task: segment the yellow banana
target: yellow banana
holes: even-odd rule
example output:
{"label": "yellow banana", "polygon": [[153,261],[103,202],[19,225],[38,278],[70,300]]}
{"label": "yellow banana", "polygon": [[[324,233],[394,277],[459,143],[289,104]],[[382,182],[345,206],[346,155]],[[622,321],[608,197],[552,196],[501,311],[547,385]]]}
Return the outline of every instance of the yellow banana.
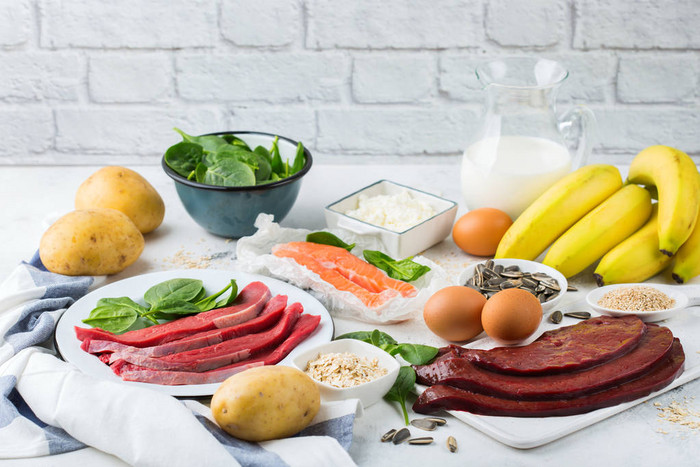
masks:
{"label": "yellow banana", "polygon": [[533,260],[541,253],[557,238],[587,213],[619,189],[622,184],[620,173],[614,166],[602,164],[586,165],[567,175],[557,182],[536,199],[516,220],[507,231],[499,243],[495,258],[513,258]]}
{"label": "yellow banana", "polygon": [[[683,244],[675,255],[675,263],[672,270],[672,276],[675,281],[679,283],[685,282],[696,276],[700,275],[700,217],[689,238]],[[700,216],[700,207],[698,211],[698,216]],[[697,176],[700,178],[700,174]]]}
{"label": "yellow banana", "polygon": [[658,248],[658,229],[659,213],[658,204],[654,204],[651,217],[643,227],[605,254],[594,271],[595,280],[599,286],[620,283],[630,283],[641,282],[659,273],[671,262],[672,258],[660,252]]}
{"label": "yellow banana", "polygon": [[659,217],[658,225],[659,245],[659,250],[669,256],[674,255],[690,235],[695,225],[700,201],[700,182],[697,169],[691,158],[682,151],[667,146],[657,145],[646,148],[637,155],[632,162],[629,171],[628,181],[633,183],[656,186],[658,191]]}
{"label": "yellow banana", "polygon": [[580,272],[600,258],[611,249],[639,229],[650,217],[652,210],[651,198],[648,191],[636,185],[626,185],[611,196],[587,214],[555,241],[544,258],[543,263],[558,270],[566,277],[570,277]]}

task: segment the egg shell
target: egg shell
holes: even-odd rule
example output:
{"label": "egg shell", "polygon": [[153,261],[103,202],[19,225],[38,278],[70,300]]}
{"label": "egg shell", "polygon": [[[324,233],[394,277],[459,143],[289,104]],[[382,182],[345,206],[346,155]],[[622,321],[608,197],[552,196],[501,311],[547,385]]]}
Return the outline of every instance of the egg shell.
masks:
{"label": "egg shell", "polygon": [[452,234],[453,240],[458,247],[469,254],[479,256],[491,256],[495,254],[498,245],[501,239],[513,222],[509,216],[504,212],[494,208],[480,208],[468,212],[459,218],[453,227]]}
{"label": "egg shell", "polygon": [[481,317],[483,329],[489,337],[503,344],[515,344],[523,341],[529,337],[537,330],[542,319],[542,307],[539,301],[533,294],[521,289],[511,288],[498,292],[488,299],[483,308]]}
{"label": "egg shell", "polygon": [[433,333],[446,340],[455,342],[468,340],[480,334],[483,330],[481,322],[481,313],[487,299],[480,293],[475,290],[465,286],[449,286],[438,291],[429,298],[424,307],[423,316],[426,324]]}

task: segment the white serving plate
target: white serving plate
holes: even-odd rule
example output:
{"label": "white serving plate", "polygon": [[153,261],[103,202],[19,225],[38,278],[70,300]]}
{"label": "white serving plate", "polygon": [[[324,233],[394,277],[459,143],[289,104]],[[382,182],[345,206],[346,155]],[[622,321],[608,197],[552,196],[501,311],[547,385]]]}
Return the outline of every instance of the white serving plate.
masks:
{"label": "white serving plate", "polygon": [[[586,296],[587,304],[592,308],[602,314],[618,317],[631,315],[635,315],[645,322],[656,322],[668,319],[675,314],[689,306],[700,305],[700,286],[694,285],[675,285],[648,283],[639,284],[637,283],[630,283],[628,284],[618,284],[606,286],[591,290]],[[664,293],[671,298],[675,300],[675,306],[664,310],[650,311],[641,310],[629,311],[611,309],[600,306],[598,303],[606,293],[619,288],[630,287],[636,287],[638,286],[654,288]]]}
{"label": "white serving plate", "polygon": [[[380,180],[329,205],[324,210],[327,227],[344,229],[360,235],[378,236],[389,255],[396,259],[403,259],[417,254],[444,240],[450,234],[457,211],[457,204],[447,199],[387,180]],[[345,212],[356,209],[360,193],[367,196],[390,195],[398,194],[404,191],[408,191],[414,199],[422,201],[430,205],[436,214],[420,223],[402,232],[397,232],[347,216]]]}
{"label": "white serving plate", "polygon": [[[585,414],[560,417],[520,418],[477,415],[459,411],[448,411],[456,418],[504,444],[521,449],[528,449],[543,445],[563,437],[630,408],[700,377],[700,307],[692,307],[681,311],[666,321],[657,324],[670,328],[675,337],[679,338],[684,349],[686,359],[684,372],[668,386],[643,398],[611,407],[599,409]],[[585,299],[566,307],[562,311],[579,311],[585,307]],[[537,334],[558,327],[544,320]],[[483,344],[487,339],[482,339],[464,346],[476,348],[489,348]],[[575,324],[578,320],[566,318],[562,325]],[[427,387],[416,384],[417,392],[422,393]]]}
{"label": "white serving plate", "polygon": [[102,287],[84,296],[67,309],[58,322],[55,333],[56,346],[61,356],[68,362],[73,364],[85,373],[96,377],[157,390],[175,396],[209,396],[214,394],[220,383],[171,386],[137,382],[126,382],[113,373],[111,369],[96,357],[80,349],[80,342],[75,335],[74,326],[89,327],[80,321],[86,318],[100,298],[127,296],[142,304],[143,293],[152,286],[163,281],[176,278],[187,278],[200,279],[208,292],[218,291],[232,279],[236,279],[239,291],[251,282],[260,281],[268,286],[272,295],[283,294],[288,296],[288,303],[299,302],[304,306],[304,313],[322,316],[317,329],[294,349],[280,364],[290,365],[294,356],[316,345],[330,341],[333,334],[333,322],[328,312],[319,301],[307,293],[287,283],[264,276],[234,271],[188,269],[157,272],[128,278]]}

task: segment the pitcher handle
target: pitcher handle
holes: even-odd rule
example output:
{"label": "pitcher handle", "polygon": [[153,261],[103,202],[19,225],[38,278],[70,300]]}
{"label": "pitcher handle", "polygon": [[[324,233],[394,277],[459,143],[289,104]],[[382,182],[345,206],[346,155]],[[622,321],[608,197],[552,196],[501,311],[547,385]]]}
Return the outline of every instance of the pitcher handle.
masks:
{"label": "pitcher handle", "polygon": [[583,105],[576,105],[563,114],[559,121],[559,129],[562,134],[568,143],[576,147],[576,152],[572,162],[572,168],[576,169],[587,163],[595,143],[595,135],[597,131],[597,121],[593,112],[587,107]]}

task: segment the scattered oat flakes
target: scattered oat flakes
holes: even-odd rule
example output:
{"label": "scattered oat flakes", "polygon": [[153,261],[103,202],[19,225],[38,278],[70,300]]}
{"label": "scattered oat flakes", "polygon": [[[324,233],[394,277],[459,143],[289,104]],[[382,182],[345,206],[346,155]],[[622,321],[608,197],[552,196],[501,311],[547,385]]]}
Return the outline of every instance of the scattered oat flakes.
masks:
{"label": "scattered oat flakes", "polygon": [[660,403],[653,404],[657,407],[660,422],[665,421],[684,428],[695,433],[700,432],[700,411],[696,410],[693,405],[694,398],[684,397],[683,401],[673,401],[666,407],[662,407]]}
{"label": "scattered oat flakes", "polygon": [[354,386],[371,381],[387,374],[387,369],[380,367],[377,359],[375,358],[370,361],[367,357],[361,357],[349,352],[343,353],[333,353],[321,354],[314,360],[308,361],[306,372],[309,376],[318,381],[340,388],[345,388]]}

